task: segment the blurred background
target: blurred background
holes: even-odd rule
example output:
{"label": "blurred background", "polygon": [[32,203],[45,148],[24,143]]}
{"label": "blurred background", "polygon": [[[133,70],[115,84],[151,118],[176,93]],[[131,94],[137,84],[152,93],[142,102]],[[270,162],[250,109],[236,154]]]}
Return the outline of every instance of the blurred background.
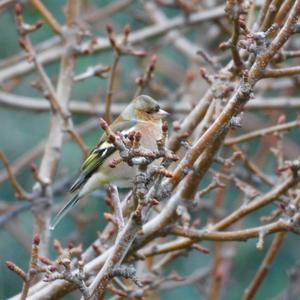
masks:
{"label": "blurred background", "polygon": [[[169,34],[157,35],[138,44],[137,48],[144,50],[149,54],[144,58],[129,56],[122,56],[119,64],[113,101],[120,104],[128,102],[133,96],[137,87],[136,79],[144,73],[153,54],[157,56],[153,79],[145,92],[164,103],[165,108],[171,112],[169,123],[182,120],[184,116],[202,96],[208,87],[207,82],[200,77],[199,67],[210,67],[202,57],[195,54],[194,50],[203,49],[224,66],[230,59],[230,53],[219,50],[219,43],[228,39],[230,35],[230,25],[226,19],[221,17],[216,20],[210,20],[180,29],[180,33],[190,45],[175,46],[177,38]],[[5,179],[5,170],[0,162],[0,255],[1,261],[0,284],[0,299],[6,299],[21,290],[21,280],[4,266],[5,261],[11,260],[23,269],[27,269],[31,244],[32,226],[32,216],[29,202],[15,200],[15,192],[9,181]],[[0,103],[0,147],[12,164],[44,142],[48,132],[49,120],[49,112],[35,112],[23,109],[9,107]],[[125,24],[130,24],[133,32],[153,24],[154,20],[142,1],[120,1],[125,5],[117,13],[100,15],[110,5],[119,1],[83,0],[82,16],[87,16],[80,25],[97,37],[106,36],[105,26],[109,23],[113,24],[114,31],[121,34]],[[65,247],[69,242],[82,243],[84,249],[93,242],[106,223],[102,214],[107,209],[104,190],[92,195],[87,204],[83,202],[71,216],[66,217],[53,233],[51,239],[59,239]],[[226,243],[227,262],[231,267],[230,277],[225,279],[220,299],[239,300],[255,273],[268,248],[272,236],[268,236],[263,251],[257,251],[255,239],[237,243]],[[270,269],[270,273],[258,292],[255,300],[276,299],[289,283],[289,273],[299,259],[300,238],[290,233]],[[0,10],[0,73],[21,51],[19,45],[12,4]],[[61,190],[75,177],[83,159],[80,149],[72,140],[63,145],[62,154],[56,179],[62,187],[57,189],[54,200],[56,209],[69,197]],[[278,110],[269,109],[257,111],[249,108],[244,114],[243,127],[234,133],[237,134],[271,125],[284,113],[286,121],[297,119],[299,108],[283,108]],[[274,175],[277,160],[268,151],[276,142],[276,137],[268,136],[263,139],[244,144],[242,148],[248,156],[259,165],[271,179]],[[73,84],[71,101],[94,104],[104,103],[107,80],[95,76]],[[165,269],[166,275],[176,271],[179,276],[189,275],[198,270],[207,268],[212,262],[211,256],[194,251],[177,259]],[[260,97],[279,98],[298,97],[298,78],[287,78],[275,82],[264,80],[258,85],[257,93]],[[20,78],[15,77],[1,85],[1,91],[18,95],[32,97],[38,100],[42,97],[31,84],[37,77],[36,72],[31,72]],[[161,299],[204,299],[203,290],[207,287],[205,277],[201,282],[176,288],[167,288],[160,293]],[[88,147],[93,147],[101,135],[101,131],[97,126],[97,119],[104,113],[95,109],[94,113],[77,113],[73,115],[74,125],[79,126],[88,120],[96,120],[81,136]],[[90,66],[101,64],[110,65],[114,56],[110,50],[79,57],[76,61],[75,74],[80,74]],[[284,140],[284,152],[287,159],[295,159],[300,153],[300,133],[298,128],[286,134]],[[166,18],[186,17],[184,10],[179,5],[167,5],[170,1],[153,1]],[[60,24],[64,24],[64,8],[67,1],[59,0],[43,0],[44,4],[52,13]],[[34,45],[39,45],[45,41],[57,39],[46,22],[43,27],[30,35]],[[25,190],[31,191],[34,181],[29,164],[17,170],[17,178]],[[238,189],[231,187],[225,190],[225,211],[236,207],[241,196]],[[40,19],[39,13],[26,1],[22,1],[24,10],[23,15],[27,23],[33,23]],[[45,65],[47,73],[55,83],[59,70],[59,60]],[[189,1],[209,9],[224,5],[225,1]],[[255,226],[259,217],[270,210],[265,209],[247,218],[245,226]],[[197,215],[203,223],[207,218],[207,214],[204,210]],[[205,197],[204,201],[212,201],[218,192],[214,192]],[[67,295],[64,299],[78,299],[78,293]],[[205,241],[204,246],[212,250],[213,244]],[[39,166],[40,154],[32,160]],[[297,48],[299,41],[295,39],[291,46]],[[186,111],[175,110],[183,104]],[[55,253],[51,246],[50,256],[54,257]],[[209,182],[207,178],[202,184],[202,188]],[[267,190],[257,182],[258,188]],[[226,157],[226,149],[221,153]],[[295,59],[292,64],[300,63]],[[267,92],[272,87],[272,93]]]}

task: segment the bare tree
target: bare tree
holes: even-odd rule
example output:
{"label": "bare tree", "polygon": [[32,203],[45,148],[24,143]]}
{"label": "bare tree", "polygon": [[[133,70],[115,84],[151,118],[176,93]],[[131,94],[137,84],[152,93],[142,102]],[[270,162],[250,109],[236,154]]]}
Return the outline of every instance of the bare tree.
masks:
{"label": "bare tree", "polygon": [[[289,108],[300,108],[300,102],[296,95],[300,68],[290,63],[299,63],[299,32],[300,0],[279,1],[275,0],[255,1],[238,0],[216,1],[163,0],[151,1],[115,1],[99,8],[80,0],[69,0],[64,8],[65,24],[61,24],[41,0],[0,2],[0,12],[13,12],[15,19],[21,53],[0,61],[0,105],[23,111],[50,112],[49,134],[37,145],[11,163],[2,150],[0,155],[4,168],[0,173],[0,182],[10,181],[16,192],[16,198],[25,201],[20,204],[7,205],[0,218],[1,227],[13,231],[9,226],[18,215],[31,208],[34,227],[32,235],[31,256],[27,273],[10,260],[6,265],[23,280],[23,291],[10,299],[57,299],[76,289],[83,299],[155,299],[160,291],[185,285],[196,284],[205,299],[220,299],[230,279],[237,242],[255,238],[257,251],[265,249],[265,238],[271,234],[273,240],[255,274],[244,292],[243,299],[253,299],[268,274],[268,270],[289,234],[299,234],[300,176],[299,139],[294,141],[288,131],[299,130],[300,121],[286,115]],[[62,162],[61,151],[67,141],[73,140],[85,157],[89,152],[82,136],[93,130],[104,130],[119,152],[121,160],[110,163],[116,169],[121,161],[138,168],[131,191],[123,192],[111,184],[107,189],[107,210],[103,215],[108,224],[97,236],[95,227],[95,240],[87,249],[81,245],[61,246],[67,242],[55,240],[56,259],[49,258],[49,226],[52,213],[58,209],[52,200],[60,193],[67,196],[72,175],[57,176],[57,168]],[[108,125],[132,98],[143,93],[152,94],[171,115],[169,123],[163,123],[161,139],[157,140],[157,150],[152,151],[141,148],[139,132],[125,137],[112,131]],[[163,271],[166,266],[194,250],[211,257],[211,263],[184,277],[174,273],[166,275]],[[76,83],[96,77],[107,85],[94,95],[106,101],[83,102],[72,99],[72,90]],[[14,94],[13,89],[32,72],[38,77],[33,86],[40,92],[40,98]],[[120,13],[126,14],[139,23],[139,30],[126,25],[120,31],[107,19]],[[16,176],[30,165],[35,183],[31,191],[26,191]],[[44,42],[36,44],[32,42],[32,34],[43,29],[43,23],[52,30],[53,36]],[[289,284],[282,295],[299,295],[297,287],[298,270],[295,263]],[[72,215],[76,224],[75,231],[86,226],[90,221],[76,209]],[[266,206],[267,213],[252,228],[244,221]],[[76,74],[76,64],[86,57],[93,57],[95,64],[88,66],[84,72]],[[32,24],[27,23],[25,11],[30,8],[38,11],[42,20]],[[59,62],[60,68],[55,80],[48,75],[45,66]],[[129,77],[123,61],[128,55],[137,62]],[[96,54],[105,52],[112,53],[112,61],[103,63]],[[76,115],[89,116],[88,120],[76,127],[74,119]],[[264,165],[272,156],[274,172],[266,172]],[[226,199],[232,187],[238,191],[228,206]],[[106,30],[106,36],[98,36],[94,33],[99,25]],[[123,89],[122,80],[127,77],[131,89]],[[270,116],[268,123],[260,116],[266,109]],[[254,139],[259,145],[253,155],[251,143]],[[182,57],[186,64],[177,63],[175,55]],[[169,10],[176,12],[176,16],[171,18],[165,13]],[[202,245],[202,241],[209,241],[209,248]],[[104,116],[99,127],[98,115]],[[166,48],[170,55],[160,54]],[[271,91],[276,91],[276,96],[271,98]],[[159,159],[159,167],[152,162]]]}

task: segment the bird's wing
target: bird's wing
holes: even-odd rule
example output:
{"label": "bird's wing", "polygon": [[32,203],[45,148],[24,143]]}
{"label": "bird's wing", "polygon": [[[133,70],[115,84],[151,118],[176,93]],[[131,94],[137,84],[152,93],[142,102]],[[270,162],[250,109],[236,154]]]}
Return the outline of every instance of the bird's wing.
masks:
{"label": "bird's wing", "polygon": [[86,182],[93,174],[100,167],[107,157],[108,157],[113,153],[114,153],[116,149],[115,148],[111,143],[104,141],[91,151],[89,155],[83,163],[81,169],[81,171],[78,177],[70,189],[70,192],[74,192],[82,187]]}
{"label": "bird's wing", "polygon": [[[87,181],[99,168],[107,158],[113,154],[116,150],[115,146],[110,142],[108,140],[106,134],[103,134],[98,145],[92,150],[81,166],[81,170],[80,174],[70,189],[70,192],[74,192],[81,188]],[[126,121],[120,122],[116,123],[115,121],[110,127],[113,132],[120,131],[125,137],[127,133],[135,127],[136,121]]]}

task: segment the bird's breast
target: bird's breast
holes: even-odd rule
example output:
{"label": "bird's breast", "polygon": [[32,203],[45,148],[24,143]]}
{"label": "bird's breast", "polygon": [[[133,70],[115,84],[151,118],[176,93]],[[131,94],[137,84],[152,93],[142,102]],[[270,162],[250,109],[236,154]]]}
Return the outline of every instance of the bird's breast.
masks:
{"label": "bird's breast", "polygon": [[142,135],[141,140],[141,145],[145,148],[151,150],[157,150],[156,141],[161,138],[162,133],[161,128],[161,122],[154,123],[150,122],[148,123],[150,124],[144,123],[138,124],[136,127],[136,131],[140,131]]}

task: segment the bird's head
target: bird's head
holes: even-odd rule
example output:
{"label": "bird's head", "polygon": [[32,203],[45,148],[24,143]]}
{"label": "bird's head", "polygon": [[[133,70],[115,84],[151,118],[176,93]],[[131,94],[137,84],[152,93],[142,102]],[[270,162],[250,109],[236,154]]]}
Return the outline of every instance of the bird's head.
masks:
{"label": "bird's head", "polygon": [[123,119],[128,120],[132,120],[134,119],[140,121],[156,121],[160,120],[166,116],[168,115],[168,113],[160,108],[160,106],[157,101],[150,97],[145,95],[141,95],[132,100],[132,101],[125,109],[122,114]]}

